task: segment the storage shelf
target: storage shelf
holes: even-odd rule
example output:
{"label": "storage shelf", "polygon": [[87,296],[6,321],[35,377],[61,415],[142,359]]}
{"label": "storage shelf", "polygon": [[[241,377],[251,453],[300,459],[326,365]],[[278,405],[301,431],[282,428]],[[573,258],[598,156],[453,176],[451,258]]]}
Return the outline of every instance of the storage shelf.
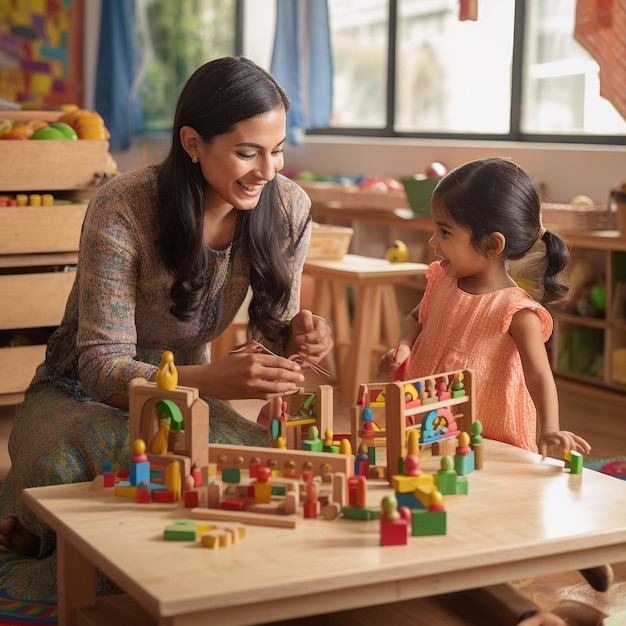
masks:
{"label": "storage shelf", "polygon": [[558,311],[552,311],[551,313],[554,319],[558,319],[560,322],[565,323],[569,326],[579,326],[592,328],[605,329],[608,324],[606,318],[595,318],[566,313]]}
{"label": "storage shelf", "polygon": [[[44,361],[46,348],[44,342],[49,333],[39,331],[51,329],[59,325],[64,314],[67,299],[75,279],[75,271],[62,271],[77,264],[80,235],[89,199],[94,194],[96,179],[116,172],[116,166],[110,154],[108,141],[78,140],[74,141],[32,140],[0,141],[0,193],[10,195],[33,192],[52,193],[58,202],[50,206],[0,207],[0,331],[10,337],[23,335],[38,344],[0,347],[0,405],[19,404],[39,364]],[[62,113],[46,111],[7,111],[3,117],[18,120],[56,120]]]}
{"label": "storage shelf", "polygon": [[87,204],[58,204],[60,205],[44,206],[5,207],[0,208],[0,255],[64,252],[76,250],[86,210]]}

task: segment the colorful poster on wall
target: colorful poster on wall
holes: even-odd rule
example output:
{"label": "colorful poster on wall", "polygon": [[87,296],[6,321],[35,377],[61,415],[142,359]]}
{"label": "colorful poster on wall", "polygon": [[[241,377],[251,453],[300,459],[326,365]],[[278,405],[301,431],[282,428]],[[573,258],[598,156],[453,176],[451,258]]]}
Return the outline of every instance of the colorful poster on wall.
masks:
{"label": "colorful poster on wall", "polygon": [[82,41],[82,0],[0,0],[0,97],[28,109],[52,108],[64,104],[80,104],[80,86],[82,75],[80,64]]}

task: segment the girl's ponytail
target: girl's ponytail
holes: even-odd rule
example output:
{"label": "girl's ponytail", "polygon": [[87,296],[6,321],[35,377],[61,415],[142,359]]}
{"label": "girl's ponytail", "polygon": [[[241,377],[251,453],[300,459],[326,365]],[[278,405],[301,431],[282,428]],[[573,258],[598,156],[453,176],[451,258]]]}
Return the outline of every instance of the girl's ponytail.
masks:
{"label": "girl's ponytail", "polygon": [[558,235],[546,230],[543,234],[541,238],[545,245],[545,250],[546,268],[542,279],[543,289],[542,303],[546,304],[563,299],[567,294],[569,289],[567,283],[560,279],[560,275],[566,267],[570,258],[569,250],[565,242]]}

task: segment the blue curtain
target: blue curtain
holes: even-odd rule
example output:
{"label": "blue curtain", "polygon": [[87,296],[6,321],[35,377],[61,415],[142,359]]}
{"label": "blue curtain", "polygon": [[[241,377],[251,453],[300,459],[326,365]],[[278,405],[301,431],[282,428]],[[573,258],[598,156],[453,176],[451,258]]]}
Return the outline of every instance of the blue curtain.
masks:
{"label": "blue curtain", "polygon": [[301,143],[305,130],[309,128],[329,126],[332,112],[332,87],[333,73],[329,18],[327,0],[277,0],[276,30],[270,71],[285,90],[291,101],[292,107],[287,119],[287,141],[292,144]]}
{"label": "blue curtain", "polygon": [[134,0],[102,0],[95,94],[95,103],[96,109],[103,119],[111,135],[109,148],[113,151],[125,150],[130,146],[132,135],[140,130],[140,110],[138,98],[133,97],[133,86],[139,58],[135,31],[136,19]]}

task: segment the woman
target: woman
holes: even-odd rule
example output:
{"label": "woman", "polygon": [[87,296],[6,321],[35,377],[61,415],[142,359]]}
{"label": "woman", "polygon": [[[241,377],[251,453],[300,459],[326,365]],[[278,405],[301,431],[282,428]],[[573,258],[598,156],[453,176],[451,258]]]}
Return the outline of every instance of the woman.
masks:
{"label": "woman", "polygon": [[[195,71],[182,91],[176,109],[171,148],[162,163],[118,176],[102,187],[90,202],[83,228],[75,285],[69,297],[63,322],[49,340],[45,363],[40,366],[20,406],[9,443],[12,467],[0,491],[0,540],[7,548],[39,557],[49,556],[55,548],[55,534],[22,505],[19,495],[26,487],[91,480],[101,472],[103,460],[124,464],[128,454],[128,386],[133,378],[155,379],[163,351],[170,350],[175,356],[180,385],[198,388],[210,406],[210,440],[229,444],[266,445],[266,431],[233,411],[223,400],[242,398],[270,399],[301,387],[305,362],[317,363],[331,350],[332,340],[326,321],[299,307],[301,273],[310,238],[310,200],[296,184],[277,174],[284,164],[283,150],[289,100],[272,76],[246,58],[227,58],[213,60]],[[253,294],[249,307],[249,335],[283,358],[253,348],[229,354],[217,363],[209,363],[208,343],[228,328],[250,288]]]}

